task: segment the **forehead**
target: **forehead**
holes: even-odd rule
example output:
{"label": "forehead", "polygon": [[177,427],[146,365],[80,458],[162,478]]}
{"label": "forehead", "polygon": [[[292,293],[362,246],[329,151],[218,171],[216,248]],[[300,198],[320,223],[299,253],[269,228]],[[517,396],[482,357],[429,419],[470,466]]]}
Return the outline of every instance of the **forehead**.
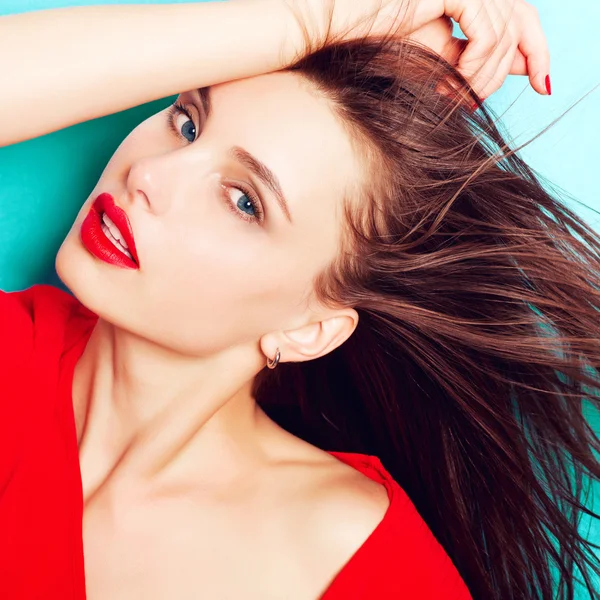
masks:
{"label": "forehead", "polygon": [[359,166],[349,135],[333,109],[330,101],[316,92],[313,85],[298,74],[287,72],[277,72],[211,86],[211,114],[201,135],[223,146],[239,145],[255,156],[274,172],[288,201],[295,224],[300,224],[312,216],[303,209],[317,206],[335,215],[340,201],[356,182]]}

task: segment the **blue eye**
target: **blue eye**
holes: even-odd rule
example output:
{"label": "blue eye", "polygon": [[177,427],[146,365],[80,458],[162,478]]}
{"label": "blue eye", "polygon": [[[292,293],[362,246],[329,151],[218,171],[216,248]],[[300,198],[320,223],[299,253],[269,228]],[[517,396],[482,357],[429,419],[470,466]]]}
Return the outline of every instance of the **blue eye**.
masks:
{"label": "blue eye", "polygon": [[[222,196],[227,207],[236,216],[250,223],[261,224],[264,218],[264,213],[261,201],[256,193],[249,188],[247,190],[245,185],[237,182],[232,185],[227,185],[221,184]],[[236,198],[231,194],[231,189],[236,191],[241,195]]]}
{"label": "blue eye", "polygon": [[[178,103],[174,103],[171,107],[168,113],[168,124],[175,134],[179,136],[183,135],[183,137],[191,143],[195,141],[197,134],[196,127],[188,110],[182,105]],[[189,119],[184,123],[183,127],[178,126],[177,117],[183,114]],[[191,135],[192,139],[187,138],[187,134]]]}
{"label": "blue eye", "polygon": [[194,124],[193,121],[189,120],[185,122],[185,123],[181,130],[183,135],[187,139],[186,135],[186,131],[191,134],[191,139],[189,139],[190,143],[194,141],[196,137],[196,129]]}
{"label": "blue eye", "polygon": [[249,215],[254,217],[256,214],[255,207],[253,201],[244,193],[237,202],[237,207],[244,212]]}

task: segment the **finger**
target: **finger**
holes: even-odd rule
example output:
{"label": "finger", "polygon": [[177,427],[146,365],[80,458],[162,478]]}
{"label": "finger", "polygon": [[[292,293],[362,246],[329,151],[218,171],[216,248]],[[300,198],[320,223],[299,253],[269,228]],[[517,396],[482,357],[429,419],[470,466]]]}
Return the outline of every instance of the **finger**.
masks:
{"label": "finger", "polygon": [[542,28],[538,13],[536,8],[528,4],[524,4],[520,10],[526,11],[523,22],[527,24],[523,28],[522,36],[519,42],[519,50],[524,56],[527,62],[527,71],[531,85],[540,94],[547,95],[546,84],[546,78],[550,72],[550,57],[547,40]]}
{"label": "finger", "polygon": [[445,46],[452,37],[453,24],[450,18],[442,18],[434,20],[406,37],[411,40],[422,44],[439,54],[443,56]]}
{"label": "finger", "polygon": [[[515,55],[515,62],[508,73],[526,75],[526,61],[518,49],[518,42],[522,36],[521,34],[522,24],[520,20],[521,16],[517,9],[517,4],[525,0],[502,0],[498,6],[500,12],[505,25],[505,33],[512,35],[513,41],[517,47]],[[513,72],[513,68],[517,71],[522,72]]]}
{"label": "finger", "polygon": [[[527,5],[524,0],[502,0],[500,3],[496,2],[499,11],[500,11],[505,22],[512,24],[512,28],[519,40],[523,37],[521,31],[527,26],[527,22],[530,18],[527,13],[526,9]],[[527,61],[524,55],[517,47],[513,63],[508,74],[519,75],[528,75]]]}
{"label": "finger", "polygon": [[454,2],[448,2],[447,14],[460,24],[461,29],[469,41],[459,59],[457,68],[476,91],[485,85],[485,81],[480,79],[486,63],[491,57],[499,41],[499,36],[486,6],[480,1],[469,2],[465,5],[461,0]]}
{"label": "finger", "polygon": [[[454,66],[458,65],[459,58],[466,46],[468,42],[461,38],[456,38],[452,37],[448,42],[440,54],[451,64]],[[526,59],[519,49],[517,48],[514,56],[512,65],[508,74],[515,75],[527,75],[527,63]]]}
{"label": "finger", "polygon": [[514,61],[514,57],[516,52],[517,46],[513,42],[513,45],[504,55],[501,59],[496,68],[496,70],[482,92],[480,97],[483,99],[489,97],[501,87],[505,81],[510,71],[512,65]]}
{"label": "finger", "polygon": [[509,72],[518,42],[513,21],[515,16],[514,9],[514,0],[502,0],[500,3],[490,0],[488,4],[488,12],[498,35],[498,41],[489,60],[485,64],[478,75],[476,83],[479,87],[479,94],[482,99],[487,98],[500,88],[504,82]]}
{"label": "finger", "polygon": [[[480,97],[485,98],[489,97],[503,82],[510,69],[517,45],[514,34],[507,33],[498,41],[497,46],[474,77],[470,83]],[[507,56],[510,56],[510,62],[506,67],[502,67],[507,61]],[[503,79],[498,79],[501,75]]]}
{"label": "finger", "polygon": [[513,63],[510,69],[509,74],[516,75],[527,75],[527,63],[526,59],[518,47],[517,47],[515,55],[513,61]]}
{"label": "finger", "polygon": [[498,38],[497,43],[491,55],[475,78],[474,83],[481,98],[487,98],[502,85],[509,71],[510,65],[506,66],[508,55],[514,56],[517,40],[515,35],[514,14],[514,0],[502,0],[498,2],[494,0],[488,0],[487,9]]}
{"label": "finger", "polygon": [[457,66],[461,55],[464,51],[469,41],[459,38],[452,37],[446,44],[440,54],[447,60],[447,62],[454,66]]}

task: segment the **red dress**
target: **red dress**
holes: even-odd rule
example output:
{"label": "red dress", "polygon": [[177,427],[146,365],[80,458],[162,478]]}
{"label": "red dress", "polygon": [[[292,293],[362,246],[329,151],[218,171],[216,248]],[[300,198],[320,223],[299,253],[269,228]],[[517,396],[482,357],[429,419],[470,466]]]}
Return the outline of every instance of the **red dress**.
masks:
{"label": "red dress", "polygon": [[[0,598],[4,600],[85,600],[84,561],[82,535],[83,498],[75,423],[71,395],[73,369],[87,342],[98,317],[71,295],[55,287],[40,283],[20,292],[0,292],[0,499]],[[399,600],[470,600],[471,595],[451,560],[429,529],[402,488],[391,478],[377,458],[360,454],[332,453],[336,457],[386,487],[391,503],[382,521],[338,574],[321,600]]]}

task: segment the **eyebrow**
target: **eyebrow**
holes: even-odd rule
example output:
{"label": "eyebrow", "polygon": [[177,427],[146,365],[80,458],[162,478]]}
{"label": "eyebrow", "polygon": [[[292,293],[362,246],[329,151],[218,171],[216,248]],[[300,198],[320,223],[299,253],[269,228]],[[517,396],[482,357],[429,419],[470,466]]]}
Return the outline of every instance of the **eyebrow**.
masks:
{"label": "eyebrow", "polygon": [[[248,169],[272,192],[287,220],[291,223],[292,219],[288,204],[283,193],[280,183],[277,177],[267,166],[246,150],[238,146],[235,146],[230,149],[229,154],[235,160]],[[201,100],[206,119],[210,115],[211,109],[211,103],[210,86],[198,88],[197,91]]]}

